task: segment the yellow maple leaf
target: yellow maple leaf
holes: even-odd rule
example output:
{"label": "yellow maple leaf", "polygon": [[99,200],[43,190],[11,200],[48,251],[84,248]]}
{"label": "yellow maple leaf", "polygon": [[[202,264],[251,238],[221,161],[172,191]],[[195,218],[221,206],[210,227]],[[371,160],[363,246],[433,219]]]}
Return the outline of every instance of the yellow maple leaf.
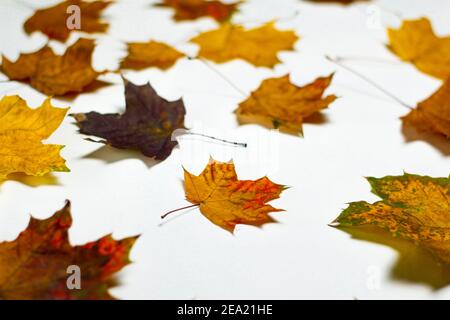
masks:
{"label": "yellow maple leaf", "polygon": [[20,172],[28,175],[39,176],[46,174],[52,171],[70,171],[65,164],[65,160],[60,156],[60,150],[64,147],[59,145],[43,144],[41,141],[48,138],[59,127],[69,109],[54,108],[48,98],[38,109],[30,109],[27,105],[25,101],[18,96],[5,96],[0,102],[0,144],[1,148],[0,161],[0,181],[6,179],[9,174]]}
{"label": "yellow maple leaf", "polygon": [[29,81],[32,87],[45,94],[50,96],[55,95],[62,95],[75,92],[81,92],[88,86],[94,83],[97,77],[102,73],[94,70],[91,65],[92,55],[95,46],[93,40],[80,38],[77,42],[70,46],[62,56],[56,55],[50,47],[46,46],[36,52],[28,54],[21,54],[19,58],[16,62],[12,62],[5,57],[2,57],[2,61],[1,70],[12,80],[25,81]]}
{"label": "yellow maple leaf", "polygon": [[284,211],[275,208],[265,203],[278,198],[286,187],[272,182],[266,176],[255,181],[247,180],[238,180],[233,162],[223,163],[210,159],[210,162],[199,176],[195,176],[185,170],[184,173],[186,197],[188,201],[199,207],[202,214],[212,222],[228,231],[233,232],[237,224],[245,224],[259,226],[274,221],[268,214],[272,212]]}
{"label": "yellow maple leaf", "polygon": [[401,176],[390,176],[382,178],[368,178],[374,193],[383,199],[372,204],[363,201],[351,203],[335,221],[338,227],[348,227],[353,228],[357,227],[370,226],[374,227],[378,230],[386,231],[393,236],[409,240],[428,250],[440,260],[448,264],[450,263],[450,178],[437,178],[408,174]]}
{"label": "yellow maple leaf", "polygon": [[156,67],[163,70],[167,69],[174,65],[177,61],[179,59],[185,56],[184,54],[166,44],[155,41],[151,41],[142,43],[138,42],[128,43],[128,54],[122,61],[120,67],[122,69],[130,69],[139,70],[151,67]]}
{"label": "yellow maple leaf", "polygon": [[277,57],[278,52],[284,50],[293,50],[295,42],[300,38],[292,31],[281,31],[275,28],[274,22],[270,22],[260,27],[248,30],[246,30],[241,26],[228,23],[223,24],[217,29],[203,33],[190,40],[200,46],[199,56],[213,61],[219,63],[226,62],[235,59],[243,59],[256,66],[272,67],[281,61]]}
{"label": "yellow maple leaf", "polygon": [[438,37],[433,31],[430,21],[426,18],[422,18],[417,20],[408,20],[404,21],[400,29],[388,29],[389,43],[390,49],[403,60],[413,63],[420,71],[441,79],[445,79],[450,76],[450,36],[442,37]]}
{"label": "yellow maple leaf", "polygon": [[412,110],[409,114],[402,118],[404,124],[414,126],[420,130],[427,131],[443,135],[448,138],[450,138],[450,77],[444,83],[432,96],[422,102],[419,103],[416,108]]}
{"label": "yellow maple leaf", "polygon": [[332,95],[323,97],[324,92],[328,87],[333,77],[333,75],[316,79],[315,81],[303,87],[299,87],[291,83],[288,75],[278,78],[272,78],[264,80],[258,89],[252,93],[248,99],[241,103],[236,111],[237,118],[241,124],[250,123],[255,123],[260,124],[269,128],[278,128],[282,131],[294,134],[302,134],[302,125],[305,118],[307,118],[325,108],[335,100],[336,96]]}

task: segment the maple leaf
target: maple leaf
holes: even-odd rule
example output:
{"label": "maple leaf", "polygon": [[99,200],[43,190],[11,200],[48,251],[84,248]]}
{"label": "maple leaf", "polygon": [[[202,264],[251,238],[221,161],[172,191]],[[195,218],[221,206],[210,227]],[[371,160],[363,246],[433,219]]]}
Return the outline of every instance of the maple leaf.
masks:
{"label": "maple leaf", "polygon": [[10,61],[5,57],[2,57],[2,63],[1,67],[2,71],[10,80],[25,81],[29,81],[32,87],[45,94],[50,96],[81,92],[88,86],[94,83],[97,77],[102,73],[94,70],[91,65],[92,54],[94,49],[94,41],[87,39],[79,39],[76,43],[69,47],[62,56],[56,55],[50,47],[46,46],[36,52],[28,54],[21,54],[18,60],[14,63]]}
{"label": "maple leaf", "polygon": [[81,17],[81,27],[78,31],[89,33],[105,32],[108,28],[108,24],[100,22],[99,19],[102,11],[109,6],[112,2],[97,1],[89,2],[78,0],[67,0],[49,8],[38,10],[25,22],[24,27],[25,31],[29,34],[36,31],[40,31],[47,35],[49,38],[64,42],[68,39],[70,32],[78,30],[76,29],[69,29],[67,26],[67,20],[69,17],[68,8],[72,6],[76,6],[80,9]]}
{"label": "maple leaf", "polygon": [[97,112],[81,113],[72,115],[75,119],[82,134],[97,136],[104,139],[102,142],[120,149],[136,149],[141,151],[143,155],[150,157],[154,157],[158,160],[164,160],[170,155],[177,142],[172,140],[171,137],[174,130],[184,128],[184,124],[185,108],[182,99],[170,102],[160,97],[149,83],[140,87],[124,79],[125,87],[126,111],[122,114],[101,114]]}
{"label": "maple leaf", "polygon": [[285,211],[281,209],[277,209],[265,203],[278,198],[286,186],[275,184],[266,177],[261,178],[255,181],[247,180],[238,180],[233,162],[223,163],[216,161],[211,158],[209,163],[200,175],[196,177],[184,169],[185,190],[187,200],[197,206],[199,206],[201,213],[213,223],[230,232],[233,232],[237,224],[245,224],[249,225],[260,226],[266,223],[275,222],[268,214],[272,212]]}
{"label": "maple leaf", "polygon": [[362,2],[371,1],[369,0],[306,0],[310,2],[323,3],[337,3],[346,5],[351,4],[355,2]]}
{"label": "maple leaf", "polygon": [[[0,243],[0,300],[58,299],[82,300],[114,299],[107,290],[115,284],[113,275],[130,263],[128,255],[137,238],[131,237],[116,241],[109,235],[94,242],[79,246],[72,246],[69,241],[68,230],[71,226],[72,222],[70,210],[70,202],[67,201],[65,207],[46,220],[31,219],[27,228],[13,241]],[[67,284],[69,275],[68,270],[69,265],[79,267],[81,279],[81,289],[69,289]]]}
{"label": "maple leaf", "polygon": [[175,13],[174,17],[176,21],[189,20],[194,20],[201,17],[210,17],[214,19],[219,22],[222,22],[230,19],[232,15],[237,9],[237,6],[241,3],[239,2],[225,4],[220,1],[196,0],[163,0],[162,3],[157,4],[157,6],[166,7],[170,7],[174,9]]}
{"label": "maple leaf", "polygon": [[397,30],[393,29],[388,29],[389,43],[389,48],[403,60],[413,63],[420,71],[441,79],[445,79],[450,76],[450,36],[440,38],[434,34],[430,21],[426,18],[422,18],[417,20],[409,20],[403,21],[401,28]]}
{"label": "maple leaf", "polygon": [[432,96],[422,102],[419,103],[416,108],[412,110],[409,114],[402,118],[404,124],[408,125],[412,125],[422,131],[427,131],[443,135],[447,138],[450,138],[450,77],[443,84]]}
{"label": "maple leaf", "polygon": [[367,178],[372,187],[372,192],[383,199],[373,204],[362,201],[352,203],[340,215],[335,221],[338,227],[352,227],[372,226],[377,229],[386,231],[393,236],[409,240],[431,252],[437,258],[447,264],[450,263],[450,178],[437,178],[408,174],[401,176],[389,176],[382,178]]}
{"label": "maple leaf", "polygon": [[335,100],[337,96],[331,95],[323,98],[324,92],[331,82],[333,75],[316,79],[314,82],[303,87],[296,86],[290,82],[288,75],[278,78],[272,78],[264,80],[258,89],[252,93],[248,99],[241,103],[236,111],[238,120],[241,124],[248,123],[257,123],[270,128],[278,128],[283,131],[295,134],[302,134],[302,126],[303,120],[325,108]]}
{"label": "maple leaf", "polygon": [[243,59],[256,66],[272,67],[281,61],[277,57],[278,52],[284,50],[293,50],[295,42],[298,40],[298,36],[292,31],[281,31],[276,29],[274,23],[270,22],[260,27],[248,30],[246,30],[241,26],[228,23],[223,24],[217,29],[203,33],[190,40],[200,46],[199,56],[213,61],[219,63],[226,62],[235,59]]}
{"label": "maple leaf", "polygon": [[150,41],[145,43],[128,43],[128,56],[121,62],[120,69],[130,69],[139,70],[151,67],[156,67],[164,70],[169,68],[175,64],[177,60],[185,56],[184,54],[171,47],[163,43],[154,41]]}
{"label": "maple leaf", "polygon": [[0,155],[0,181],[6,179],[9,174],[16,173],[24,173],[28,175],[41,176],[52,171],[69,171],[65,164],[65,160],[60,155],[60,150],[64,147],[59,145],[44,145],[41,141],[48,138],[59,126],[63,120],[66,114],[68,109],[53,108],[49,98],[38,109],[30,109],[27,105],[25,101],[18,96],[4,96],[0,102],[0,143],[2,151]]}

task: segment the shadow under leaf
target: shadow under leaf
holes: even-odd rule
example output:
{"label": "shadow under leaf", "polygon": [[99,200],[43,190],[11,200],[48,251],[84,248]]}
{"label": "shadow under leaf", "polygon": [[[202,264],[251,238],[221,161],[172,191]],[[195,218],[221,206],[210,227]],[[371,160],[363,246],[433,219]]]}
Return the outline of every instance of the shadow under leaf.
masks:
{"label": "shadow under leaf", "polygon": [[[85,87],[84,87],[82,92],[73,92],[61,95],[55,95],[54,97],[59,99],[63,101],[69,101],[69,102],[73,100],[81,94],[88,93],[93,93],[100,89],[114,84],[112,83],[100,80],[94,80],[93,82]],[[17,82],[17,83],[30,85],[30,81],[21,81],[11,80],[11,82]],[[7,90],[10,91],[12,90]]]}
{"label": "shadow under leaf", "polygon": [[150,168],[160,163],[161,161],[150,158],[145,156],[140,152],[136,150],[132,150],[118,149],[107,145],[103,145],[102,147],[98,149],[87,155],[83,156],[84,159],[91,159],[100,160],[108,164],[119,162],[125,160],[133,159],[138,159],[142,161],[148,168]]}
{"label": "shadow under leaf", "polygon": [[374,226],[365,225],[356,227],[347,227],[339,226],[338,229],[350,235],[352,239],[366,241],[391,247],[398,252],[398,258],[390,273],[390,277],[394,280],[412,283],[419,283],[427,285],[431,287],[435,290],[442,288],[450,284],[450,267],[441,263],[428,251],[416,245],[412,242],[405,239],[394,237],[388,232]]}
{"label": "shadow under leaf", "polygon": [[306,124],[321,125],[329,122],[328,118],[325,114],[318,112],[315,113],[308,117],[303,120],[303,123]]}
{"label": "shadow under leaf", "polygon": [[88,93],[93,93],[100,89],[107,87],[113,84],[113,83],[106,82],[101,80],[96,80],[84,88],[82,92],[68,93],[64,95],[60,96],[55,96],[59,99],[65,101],[69,101],[73,100],[81,94]]}
{"label": "shadow under leaf", "polygon": [[23,173],[15,173],[8,175],[8,176],[7,180],[1,182],[0,184],[6,181],[16,181],[31,187],[48,186],[58,186],[60,185],[58,180],[54,175],[50,173],[43,176],[33,176],[27,175]]}
{"label": "shadow under leaf", "polygon": [[415,141],[421,140],[426,142],[431,145],[438,150],[445,156],[450,156],[450,140],[441,135],[436,134],[429,132],[423,132],[416,130],[414,127],[407,125],[402,124],[402,132],[405,138],[407,143]]}

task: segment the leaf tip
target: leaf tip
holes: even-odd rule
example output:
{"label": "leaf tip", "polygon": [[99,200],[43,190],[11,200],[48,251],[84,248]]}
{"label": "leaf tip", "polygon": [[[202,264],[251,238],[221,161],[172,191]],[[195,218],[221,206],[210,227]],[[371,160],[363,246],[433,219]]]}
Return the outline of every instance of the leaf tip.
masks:
{"label": "leaf tip", "polygon": [[338,218],[335,219],[327,225],[334,228],[336,228],[340,226],[340,224],[338,221]]}
{"label": "leaf tip", "polygon": [[76,120],[78,122],[82,122],[87,120],[87,117],[85,113],[77,113],[73,114],[69,114],[69,116],[70,116]]}

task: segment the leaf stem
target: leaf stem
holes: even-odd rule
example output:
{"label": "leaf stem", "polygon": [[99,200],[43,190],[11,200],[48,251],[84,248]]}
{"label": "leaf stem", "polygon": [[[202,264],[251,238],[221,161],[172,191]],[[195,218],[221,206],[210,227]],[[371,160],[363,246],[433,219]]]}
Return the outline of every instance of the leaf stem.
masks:
{"label": "leaf stem", "polygon": [[172,210],[162,215],[161,218],[162,219],[166,218],[166,217],[172,213],[186,209],[190,208],[197,207],[200,205],[198,204],[194,204],[192,205],[191,205],[180,208]]}
{"label": "leaf stem", "polygon": [[247,147],[247,143],[240,142],[236,142],[227,140],[204,134],[200,133],[192,132],[188,131],[184,134],[191,135],[199,136],[214,140],[233,145],[245,148]]}
{"label": "leaf stem", "polygon": [[19,4],[19,6],[32,10],[37,10],[37,7],[34,6],[23,0],[13,0],[14,4]]}
{"label": "leaf stem", "polygon": [[337,56],[333,59],[338,62],[355,61],[366,61],[379,63],[394,64],[400,65],[399,61],[389,60],[375,57],[363,56]]}
{"label": "leaf stem", "polygon": [[[298,17],[301,13],[300,9],[293,12],[293,13],[286,16],[279,17],[272,20],[274,22],[287,22],[292,20]],[[267,20],[246,20],[244,21],[238,21],[233,24],[239,25],[250,24],[266,24],[267,22]]]}
{"label": "leaf stem", "polygon": [[231,86],[236,91],[245,98],[249,95],[242,90],[229,79],[224,75],[217,69],[211,65],[208,61],[202,58],[197,56],[198,57],[187,57],[191,60],[192,60],[196,59],[200,61],[207,67],[215,73]]}
{"label": "leaf stem", "polygon": [[403,20],[403,17],[401,13],[393,10],[389,8],[379,4],[374,5],[383,11],[389,13],[397,18],[397,19],[402,20]]}
{"label": "leaf stem", "polygon": [[390,92],[385,89],[374,81],[370,79],[362,74],[344,64],[338,59],[334,59],[327,55],[326,59],[333,63],[334,63],[339,66],[367,82],[377,89],[381,92],[389,97],[399,104],[411,110],[413,108],[410,106],[405,102]]}

